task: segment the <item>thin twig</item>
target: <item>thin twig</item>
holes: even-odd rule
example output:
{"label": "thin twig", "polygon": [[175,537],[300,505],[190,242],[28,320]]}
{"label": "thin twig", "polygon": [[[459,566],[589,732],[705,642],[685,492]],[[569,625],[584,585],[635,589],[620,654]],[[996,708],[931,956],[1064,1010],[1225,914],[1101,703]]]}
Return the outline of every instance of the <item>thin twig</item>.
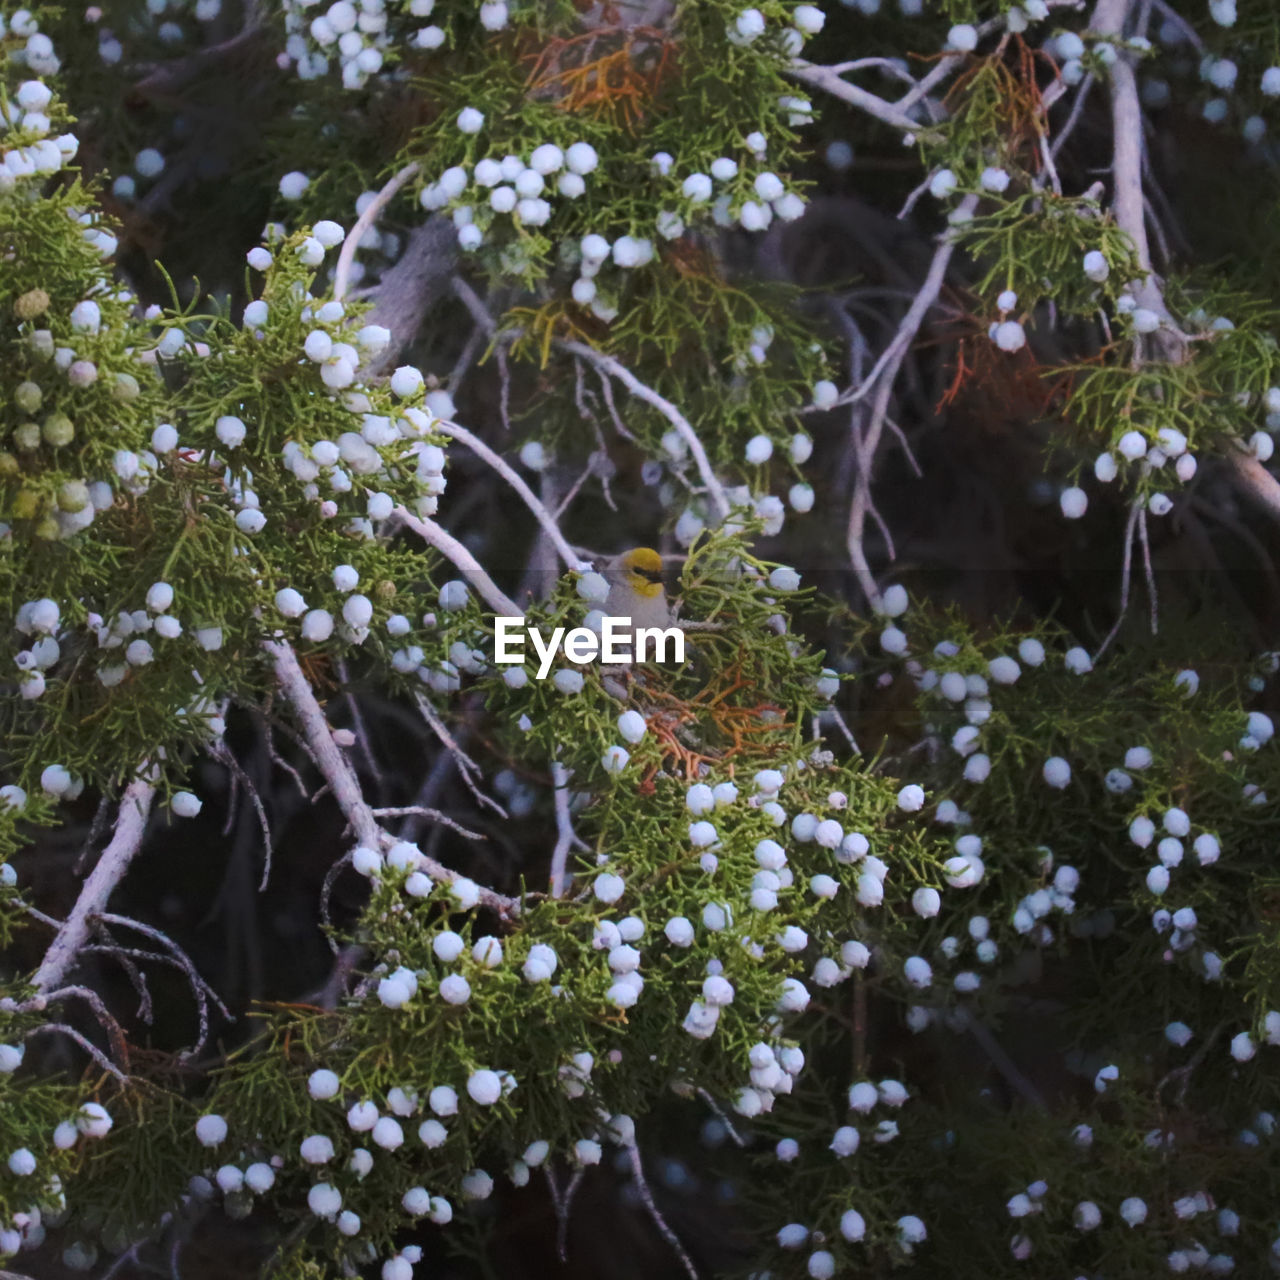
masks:
{"label": "thin twig", "polygon": [[[329,906],[334,886],[341,873],[352,861],[352,850],[348,850],[331,864],[326,872],[322,885],[319,903],[319,911],[321,923],[326,930],[330,928],[332,923],[329,912]],[[335,956],[340,955],[341,947],[334,937],[327,937],[328,944]]]}
{"label": "thin twig", "polygon": [[463,826],[447,815],[436,809],[417,805],[400,807],[375,808],[372,813],[379,818],[412,816],[421,816],[446,826],[467,838],[477,840],[487,840],[486,836]]}
{"label": "thin twig", "polygon": [[1131,507],[1124,534],[1124,544],[1122,556],[1120,598],[1116,620],[1092,658],[1095,663],[1113,641],[1121,626],[1127,611],[1131,579],[1131,569],[1132,551],[1140,504],[1135,502]]}
{"label": "thin twig", "polygon": [[218,43],[202,47],[187,55],[165,62],[139,64],[133,69],[147,73],[131,89],[132,93],[151,98],[173,97],[203,69],[252,45],[264,31],[260,17],[246,13],[246,20],[241,32]]}
{"label": "thin twig", "polygon": [[293,780],[304,800],[310,799],[306,787],[298,770],[282,758],[275,749],[273,735],[275,727],[265,713],[259,709],[255,709],[255,719],[261,722],[262,737],[270,762],[287,773]]}
{"label": "thin twig", "polygon": [[1170,4],[1163,0],[1154,0],[1153,7],[1166,21],[1170,22],[1178,28],[1197,53],[1203,56],[1205,49],[1204,43],[1192,24]]}
{"label": "thin twig", "polygon": [[550,874],[550,891],[553,898],[563,897],[567,879],[567,861],[569,852],[575,843],[585,849],[586,847],[573,830],[569,807],[568,783],[572,773],[558,759],[551,764],[553,787],[553,795],[557,832],[557,839],[552,852]]}
{"label": "thin twig", "polygon": [[479,780],[483,778],[483,772],[473,759],[469,756],[436,712],[427,698],[420,694],[415,701],[420,713],[441,743],[455,761],[461,776],[478,803],[489,807],[505,819],[509,816],[503,806],[483,792],[479,786]]}
{"label": "thin twig", "polygon": [[111,796],[104,794],[97,805],[90,829],[80,854],[74,865],[73,872],[77,875],[81,875],[95,845],[107,827],[111,810]]}
{"label": "thin twig", "polygon": [[[414,801],[414,806],[428,808],[442,789],[450,771],[455,767],[455,759],[449,751],[441,750],[437,755]],[[399,839],[415,841],[422,825],[417,821],[414,815],[409,815],[399,828]]]}
{"label": "thin twig", "polygon": [[331,728],[299,663],[292,647],[285,640],[267,640],[262,646],[273,660],[277,682],[293,709],[303,733],[340,809],[352,828],[358,843],[376,850],[381,847],[382,833],[370,807],[364,798],[350,762],[334,741]]}
{"label": "thin twig", "polygon": [[495,358],[499,374],[499,417],[505,430],[510,433],[512,426],[510,415],[510,401],[511,381],[508,357],[505,346],[499,345],[495,352]]}
{"label": "thin twig", "polygon": [[1138,522],[1138,534],[1143,556],[1144,572],[1149,594],[1151,633],[1156,634],[1158,630],[1158,594],[1151,559],[1146,516],[1146,509],[1142,507],[1139,511]]}
{"label": "thin twig", "polygon": [[[952,234],[949,229],[943,233],[922,286],[916,293],[893,338],[878,358],[866,378],[858,385],[841,394],[833,406],[821,410],[811,405],[798,411],[802,414],[824,412],[831,408],[857,403],[867,397],[879,384],[883,375],[892,365],[894,375],[929,310],[936,304],[955,245]],[[955,211],[963,216],[973,213],[978,203],[977,195],[969,195],[962,200]]]}
{"label": "thin twig", "polygon": [[230,1021],[236,1021],[216,992],[199,973],[195,965],[180,946],[159,929],[132,918],[104,912],[96,918],[103,923],[131,929],[157,942],[168,950],[177,966],[182,968],[197,993],[201,993],[216,1006],[221,1014]]}
{"label": "thin twig", "polygon": [[571,571],[584,572],[591,567],[589,562],[581,560],[574,552],[565,539],[552,515],[520,475],[499,455],[469,430],[450,420],[439,420],[433,425],[435,429],[466,445],[514,489],[552,543],[563,561]]}
{"label": "thin twig", "polygon": [[[890,342],[863,383],[852,396],[842,398],[846,404],[859,399],[873,386],[877,389],[866,431],[855,437],[859,454],[859,466],[846,531],[846,544],[855,574],[869,603],[874,607],[879,606],[880,594],[863,548],[863,535],[866,517],[875,509],[871,494],[873,464],[898,372],[925,318],[940,293],[955,246],[954,234],[949,230],[942,234],[925,278]],[[977,195],[968,195],[958,205],[957,212],[968,215],[977,207]]]}
{"label": "thin twig", "polygon": [[[569,1214],[573,1200],[585,1175],[583,1168],[574,1172],[563,1192],[553,1199],[557,1221],[556,1244],[558,1257],[562,1263],[567,1261],[567,1235]],[[548,1169],[549,1181],[551,1176]]]}
{"label": "thin twig", "polygon": [[[111,941],[91,944],[82,949],[86,952],[99,953],[115,958],[130,969],[136,970],[136,966],[132,965],[133,960],[157,963],[181,970],[190,981],[194,972],[190,962],[173,955],[127,947]],[[206,981],[195,974],[197,1000],[202,991],[217,1003],[221,1012],[231,1021],[235,1020]],[[145,975],[137,969],[139,979],[145,981]]]}
{"label": "thin twig", "polygon": [[497,323],[479,296],[466,280],[459,275],[455,275],[450,283],[455,294],[468,310],[476,324],[491,338],[497,333]]}
{"label": "thin twig", "polygon": [[697,1095],[708,1107],[724,1126],[727,1133],[736,1146],[745,1149],[746,1143],[730,1119],[712,1095],[704,1088],[697,1088]]}
{"label": "thin twig", "polygon": [[485,344],[485,336],[479,327],[474,327],[469,335],[459,356],[446,380],[445,385],[451,396],[456,396],[466,374],[473,366],[480,349]]}
{"label": "thin twig", "polygon": [[76,1029],[66,1024],[58,1022],[47,1022],[36,1026],[27,1033],[27,1038],[38,1034],[55,1033],[64,1034],[73,1040],[105,1071],[122,1083],[128,1083],[128,1077],[117,1067],[94,1045]]}
{"label": "thin twig", "polygon": [[910,90],[892,104],[900,113],[905,113],[925,98],[960,65],[963,55],[953,54],[940,58],[933,68]]}
{"label": "thin twig", "polygon": [[1159,1098],[1167,1084],[1174,1080],[1178,1080],[1178,1088],[1175,1098],[1176,1105],[1181,1107],[1184,1103],[1192,1074],[1202,1064],[1210,1049],[1227,1025],[1225,1020],[1216,1024],[1206,1036],[1194,1054],[1185,1064],[1169,1071],[1155,1086],[1155,1095]]}
{"label": "thin twig", "polygon": [[650,1188],[644,1174],[641,1153],[634,1139],[626,1148],[638,1194],[643,1205],[660,1234],[677,1255],[686,1274],[693,1280],[699,1280],[697,1269],[674,1231],[668,1224],[656,1205]]}
{"label": "thin twig", "polygon": [[732,509],[725,490],[714,472],[703,444],[692,426],[676,406],[642,382],[629,370],[614,358],[584,343],[562,339],[556,346],[588,361],[601,371],[623,383],[634,396],[655,408],[670,422],[689,449],[719,519],[727,519]]}
{"label": "thin twig", "polygon": [[[137,1241],[129,1249],[119,1255],[101,1275],[100,1280],[113,1280],[125,1265],[132,1265],[140,1269],[138,1255],[143,1241]],[[2,1274],[0,1280],[3,1280]]]}
{"label": "thin twig", "polygon": [[42,1011],[53,1003],[74,997],[88,1004],[99,1024],[106,1033],[116,1057],[127,1065],[129,1056],[126,1037],[119,1023],[106,1007],[98,993],[89,988],[78,985],[67,985],[48,992],[43,992],[19,1004],[17,1008],[20,1012]]}
{"label": "thin twig", "polygon": [[198,1021],[197,1039],[191,1047],[179,1054],[179,1060],[185,1062],[197,1058],[207,1042],[209,1031],[208,1002],[212,1000],[226,1021],[235,1022],[234,1018],[214,990],[201,976],[193,963],[183,950],[160,930],[131,918],[105,913],[98,918],[104,923],[131,929],[159,943],[167,949],[186,976],[196,1002]]}
{"label": "thin twig", "polygon": [[831,717],[847,741],[851,751],[855,754],[861,754],[861,751],[851,730],[841,714],[833,705],[828,705],[824,710],[823,715]]}
{"label": "thin twig", "polygon": [[621,437],[633,443],[637,443],[636,438],[623,423],[617,408],[613,393],[611,381],[602,370],[596,370],[601,384],[603,397],[615,429]]}
{"label": "thin twig", "polygon": [[352,265],[360,240],[374,223],[384,207],[419,170],[419,162],[413,161],[406,165],[386,183],[365,209],[345,238],[340,251],[334,275],[333,298],[339,301],[346,295]]}
{"label": "thin twig", "polygon": [[913,89],[917,84],[916,79],[897,62],[886,57],[867,57],[828,66],[828,70],[839,75],[861,70],[876,69],[882,70],[885,74],[909,84]]}
{"label": "thin twig", "polygon": [[1090,72],[1085,74],[1078,87],[1072,107],[1067,119],[1050,147],[1050,156],[1055,159],[1073,132],[1082,116],[1084,104],[1095,81],[1094,74]]}
{"label": "thin twig", "polygon": [[351,691],[347,664],[345,660],[339,660],[337,664],[338,674],[343,686],[343,697],[351,716],[352,724],[356,739],[369,770],[378,788],[385,789],[385,779],[373,750],[372,743],[359,702]]}
{"label": "thin twig", "polygon": [[468,549],[432,519],[415,515],[402,506],[396,509],[396,513],[406,526],[421,537],[453,563],[463,576],[495,613],[504,616],[524,618],[523,612],[493,581]]}
{"label": "thin twig", "polygon": [[593,453],[589,459],[587,465],[570,487],[566,494],[557,504],[554,514],[557,520],[561,517],[571,504],[584,484],[593,474],[595,469],[594,460],[597,455]]}
{"label": "thin twig", "polygon": [[[264,869],[258,891],[265,891],[271,870],[273,837],[265,805],[256,786],[225,743],[220,741],[210,747],[210,753],[228,768],[236,782],[246,791],[255,810],[263,840],[264,858]],[[230,829],[230,820],[224,833],[228,833]]]}
{"label": "thin twig", "polygon": [[[134,961],[136,957],[132,951],[113,944],[108,930],[100,924],[96,931],[97,936],[105,940],[101,943],[84,945],[81,953],[100,952],[112,954],[124,970],[140,1000],[136,1016],[147,1025],[153,1025],[153,1003],[146,976]],[[137,957],[154,957],[153,953],[138,952]],[[170,957],[158,957],[166,961]]]}

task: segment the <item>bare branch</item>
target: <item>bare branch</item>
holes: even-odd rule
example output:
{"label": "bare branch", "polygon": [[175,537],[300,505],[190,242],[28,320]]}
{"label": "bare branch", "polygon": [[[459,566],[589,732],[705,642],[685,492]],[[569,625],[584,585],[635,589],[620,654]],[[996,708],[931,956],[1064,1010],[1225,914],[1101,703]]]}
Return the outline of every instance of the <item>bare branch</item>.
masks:
{"label": "bare branch", "polygon": [[1084,106],[1090,91],[1095,82],[1094,75],[1090,72],[1085,74],[1078,87],[1072,107],[1067,119],[1050,146],[1050,157],[1056,158],[1074,130],[1082,116]]}
{"label": "bare branch", "polygon": [[1038,1111],[1047,1111],[1047,1104],[1043,1096],[1033,1083],[1017,1066],[989,1030],[966,1009],[958,1009],[961,1020],[985,1052],[992,1063],[1010,1086]]}
{"label": "bare branch", "polygon": [[[331,926],[329,907],[334,885],[344,869],[352,864],[351,850],[347,850],[331,864],[326,872],[322,885],[319,902],[320,918],[322,925],[326,928]],[[335,956],[340,955],[341,949],[336,939],[330,937],[326,939]]]}
{"label": "bare branch", "polygon": [[490,339],[497,333],[497,324],[482,300],[469,283],[460,276],[453,276],[452,287],[455,294],[467,309],[476,323]]}
{"label": "bare branch", "polygon": [[612,390],[612,384],[604,372],[598,369],[597,373],[600,379],[603,396],[613,424],[619,436],[633,443],[637,443],[636,438],[626,427],[623,423],[617,409]]}
{"label": "bare branch", "polygon": [[86,880],[73,908],[48,949],[32,981],[37,991],[47,992],[60,984],[75,964],[79,951],[89,941],[94,917],[99,915],[142,844],[155,790],[150,782],[137,779],[126,787],[120,803],[113,836]]}
{"label": "bare branch", "polygon": [[387,182],[370,202],[346,236],[341,248],[336,266],[333,287],[333,298],[340,301],[346,295],[352,263],[360,241],[390,201],[419,171],[419,163],[415,161],[406,165]]}
{"label": "bare branch", "polygon": [[50,1004],[74,997],[84,1001],[90,1008],[111,1043],[113,1053],[127,1066],[129,1056],[126,1038],[119,1023],[106,1007],[98,993],[89,988],[77,985],[68,985],[49,992],[42,992],[17,1005],[17,1010],[21,1012],[43,1012]]}
{"label": "bare branch", "polygon": [[166,62],[140,65],[134,69],[146,71],[144,77],[133,85],[131,92],[150,98],[170,97],[177,93],[206,68],[252,47],[266,32],[257,17],[248,16],[244,28],[237,34],[221,42],[198,49],[188,55]]}
{"label": "bare branch", "polygon": [[[894,336],[876,361],[866,378],[857,386],[842,394],[834,404],[825,409],[810,406],[798,412],[804,413],[826,412],[831,408],[856,403],[866,398],[880,383],[882,377],[888,370],[892,382],[927,313],[937,302],[955,246],[952,234],[949,230],[942,234],[925,279],[900,323]],[[972,194],[962,199],[955,212],[962,218],[971,215],[977,206],[978,196]]]}
{"label": "bare branch", "polygon": [[[802,83],[830,94],[858,110],[906,133],[916,133],[927,130],[928,126],[912,119],[901,106],[889,102],[872,93],[842,79],[835,68],[808,63],[801,59],[795,59],[786,70],[788,74]],[[919,93],[918,85],[911,93]]]}
{"label": "bare branch", "polygon": [[286,772],[293,780],[301,796],[305,800],[310,799],[306,787],[298,770],[282,758],[276,750],[273,739],[273,735],[275,727],[266,716],[258,712],[256,718],[261,719],[261,724],[263,740],[268,756],[272,764]]}
{"label": "bare branch", "polygon": [[[350,763],[334,741],[331,728],[291,646],[283,640],[265,641],[263,648],[273,657],[278,682],[298,717],[303,733],[336,800],[359,844],[378,851],[396,842],[379,824],[373,810],[365,799]],[[520,913],[520,901],[481,887],[479,900],[505,917]],[[420,852],[419,868],[432,879],[446,885],[460,878],[459,873]]]}
{"label": "bare branch", "polygon": [[291,646],[282,639],[265,641],[263,647],[273,659],[277,681],[294,710],[305,738],[344,816],[350,824],[358,843],[376,850],[380,848],[383,834],[363,794],[350,762],[333,740],[332,730]]}
{"label": "bare branch", "polygon": [[128,1077],[118,1068],[90,1041],[74,1028],[66,1024],[57,1022],[46,1022],[35,1027],[26,1034],[28,1038],[35,1035],[49,1033],[61,1033],[75,1041],[100,1067],[122,1083],[128,1083]]}
{"label": "bare branch", "polygon": [[453,819],[436,809],[417,805],[400,807],[378,808],[372,811],[377,818],[392,817],[421,816],[446,826],[461,835],[470,839],[479,840],[488,839],[484,835],[464,827]]}
{"label": "bare branch", "polygon": [[582,1168],[574,1172],[562,1193],[560,1190],[551,1171],[548,1167],[545,1171],[548,1184],[552,1196],[553,1208],[557,1221],[556,1244],[558,1256],[561,1262],[567,1261],[567,1242],[568,1220],[572,1202],[586,1173]]}
{"label": "bare branch", "polygon": [[[1109,68],[1113,139],[1113,207],[1117,223],[1131,238],[1143,275],[1131,288],[1139,305],[1153,311],[1164,322],[1152,338],[1167,359],[1176,362],[1186,357],[1186,342],[1169,314],[1159,282],[1154,275],[1146,227],[1143,181],[1143,121],[1135,72],[1127,54],[1121,53]],[[1097,0],[1089,26],[1099,37],[1118,40],[1123,36],[1133,0]]]}
{"label": "bare branch", "polygon": [[1095,662],[1099,659],[1117,635],[1127,611],[1130,592],[1132,551],[1138,515],[1141,508],[1140,503],[1135,502],[1131,506],[1124,533],[1124,544],[1122,559],[1119,609],[1114,623],[1093,656]]}
{"label": "bare branch", "polygon": [[568,783],[572,773],[559,760],[552,761],[553,797],[557,830],[557,839],[552,853],[550,872],[550,896],[558,898],[564,895],[567,878],[567,862],[569,851],[575,844],[582,849],[586,847],[573,830],[569,807]]}
{"label": "bare branch", "polygon": [[953,55],[941,57],[933,68],[909,91],[891,105],[898,111],[904,114],[926,97],[955,70],[964,55]]}
{"label": "bare branch", "polygon": [[[927,314],[939,296],[955,246],[954,235],[948,230],[942,234],[925,278],[893,337],[865,380],[852,394],[841,398],[846,403],[854,403],[874,387],[875,393],[870,419],[864,433],[855,433],[859,464],[846,532],[846,544],[854,571],[868,600],[873,606],[878,605],[880,596],[862,544],[865,520],[875,510],[870,491],[875,455],[886,419],[897,374]],[[972,214],[979,197],[969,194],[956,209],[963,216]]]}
{"label": "bare branch", "polygon": [[1151,631],[1154,636],[1158,629],[1158,594],[1151,560],[1145,507],[1141,507],[1138,514],[1138,534],[1143,556],[1144,574],[1148,589]]}
{"label": "bare branch", "polygon": [[1280,521],[1280,481],[1252,454],[1239,449],[1227,453],[1226,460],[1232,472],[1238,488],[1260,508],[1275,519]]}
{"label": "bare branch", "polygon": [[1178,1086],[1175,1096],[1175,1106],[1183,1107],[1193,1073],[1202,1065],[1210,1050],[1227,1025],[1225,1020],[1219,1022],[1209,1031],[1200,1045],[1190,1059],[1184,1064],[1169,1071],[1157,1083],[1154,1090],[1156,1099],[1160,1102],[1165,1087],[1170,1083],[1176,1081]]}
{"label": "bare branch", "polygon": [[452,563],[495,613],[505,616],[524,617],[523,612],[493,581],[468,549],[431,518],[416,516],[403,507],[398,507],[396,513],[403,523],[444,555]]}
{"label": "bare branch", "polygon": [[377,788],[384,789],[386,784],[384,776],[373,749],[372,742],[361,708],[360,700],[351,692],[351,682],[346,660],[340,659],[336,665],[343,689],[343,699],[351,716],[353,734],[369,771],[372,775]]}
{"label": "bare branch", "polygon": [[[270,875],[273,838],[267,812],[258,789],[225,743],[220,741],[210,747],[210,753],[228,768],[235,779],[248,795],[256,813],[263,840],[264,856],[264,868],[259,890],[265,891]],[[228,822],[223,834],[230,833],[232,812],[228,816]]]}
{"label": "bare branch", "polygon": [[1170,4],[1163,0],[1154,0],[1153,7],[1161,16],[1165,20],[1174,24],[1199,55],[1203,56],[1205,49],[1204,43],[1192,24]]}
{"label": "bare branch", "polygon": [[440,299],[447,281],[455,269],[458,255],[456,232],[450,219],[436,212],[409,232],[404,250],[394,263],[382,271],[377,285],[366,294],[374,300],[373,310],[365,317],[366,324],[383,326],[391,332],[391,341],[380,354],[363,362],[366,375],[378,375],[395,364],[404,350],[414,341],[428,312]]}
{"label": "bare branch", "polygon": [[634,1138],[626,1147],[636,1188],[642,1204],[661,1235],[676,1253],[685,1272],[693,1280],[698,1280],[697,1269],[675,1232],[666,1221],[656,1204],[644,1173],[641,1154]]}
{"label": "bare branch", "polygon": [[182,949],[159,929],[128,917],[105,913],[97,918],[103,923],[131,929],[159,943],[172,955],[174,961],[185,973],[197,1004],[198,1032],[195,1043],[179,1055],[180,1061],[188,1061],[199,1055],[207,1041],[209,1029],[208,1002],[212,1002],[227,1021],[236,1021],[212,987],[201,977],[194,964]]}
{"label": "bare branch", "polygon": [[511,486],[534,516],[566,565],[571,571],[582,572],[591,567],[589,562],[580,559],[566,541],[553,516],[519,474],[499,455],[484,442],[467,429],[450,420],[437,420],[433,428],[467,446]]}
{"label": "bare branch", "polygon": [[711,1094],[705,1088],[698,1088],[697,1094],[724,1126],[729,1137],[738,1148],[745,1148],[746,1143],[723,1109]]}
{"label": "bare branch", "polygon": [[623,383],[632,394],[658,410],[672,425],[690,450],[704,485],[720,519],[727,518],[732,509],[725,490],[714,473],[702,442],[688,421],[675,405],[643,383],[616,359],[586,344],[575,341],[558,341],[557,346],[586,360],[599,370]]}
{"label": "bare branch", "polygon": [[[112,954],[124,971],[139,998],[139,1005],[136,1016],[149,1026],[153,1024],[153,1003],[146,976],[135,962],[136,956],[126,949],[113,944],[108,930],[100,924],[95,933],[106,942],[89,944],[82,948],[82,954],[100,952]],[[153,953],[137,953],[143,956],[150,956],[169,962],[171,957],[153,956]]]}
{"label": "bare branch", "polygon": [[416,700],[419,711],[455,763],[462,778],[479,803],[490,807],[504,819],[508,817],[506,810],[497,802],[480,790],[478,780],[483,778],[483,772],[462,747],[437,714],[428,699],[420,694]]}

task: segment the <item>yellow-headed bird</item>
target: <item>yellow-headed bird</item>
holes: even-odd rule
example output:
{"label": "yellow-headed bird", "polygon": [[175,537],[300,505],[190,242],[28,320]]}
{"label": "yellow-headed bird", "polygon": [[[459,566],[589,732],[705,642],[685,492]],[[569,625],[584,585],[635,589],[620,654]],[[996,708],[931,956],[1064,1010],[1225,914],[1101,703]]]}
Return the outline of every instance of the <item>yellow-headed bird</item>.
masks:
{"label": "yellow-headed bird", "polygon": [[604,575],[611,585],[603,610],[611,616],[631,619],[632,627],[670,627],[675,620],[664,589],[661,556],[649,547],[638,547],[616,556],[606,566]]}

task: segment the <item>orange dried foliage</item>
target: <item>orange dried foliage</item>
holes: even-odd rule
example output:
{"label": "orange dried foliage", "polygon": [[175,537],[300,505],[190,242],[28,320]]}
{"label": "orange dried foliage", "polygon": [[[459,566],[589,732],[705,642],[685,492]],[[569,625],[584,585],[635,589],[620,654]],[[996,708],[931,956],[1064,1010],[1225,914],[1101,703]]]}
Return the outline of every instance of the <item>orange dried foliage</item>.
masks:
{"label": "orange dried foliage", "polygon": [[1039,143],[1047,128],[1047,111],[1037,77],[1038,64],[1049,67],[1057,79],[1057,66],[1048,55],[1027,45],[1019,35],[1005,37],[990,55],[976,59],[954,81],[943,102],[954,116],[965,109],[967,96],[982,82],[991,79],[991,86],[983,85],[984,92],[996,91],[1000,102],[1000,114],[1003,122],[1002,137],[1006,140],[1011,156],[1026,151],[1026,162],[1034,172],[1042,166]]}
{"label": "orange dried foliage", "polygon": [[551,39],[535,57],[525,86],[531,96],[552,97],[563,110],[604,120],[627,129],[637,127],[664,82],[675,72],[676,43],[664,32],[651,26],[600,28],[571,37]]}
{"label": "orange dried foliage", "polygon": [[337,691],[338,683],[333,677],[331,660],[323,653],[299,654],[299,664],[312,687],[329,692]]}
{"label": "orange dried foliage", "polygon": [[716,256],[705,247],[696,243],[691,239],[682,237],[669,245],[663,255],[663,260],[673,266],[682,277],[722,281],[723,277]]}
{"label": "orange dried foliage", "polygon": [[953,377],[935,407],[935,413],[945,408],[981,423],[989,430],[999,431],[1006,427],[1022,425],[1044,417],[1054,403],[1062,399],[1065,391],[1060,373],[1039,361],[1028,345],[1012,354],[1000,350],[987,335],[981,321],[972,318],[965,333],[956,340]]}
{"label": "orange dried foliage", "polygon": [[997,433],[1018,428],[1051,415],[1066,414],[1081,365],[1099,365],[1107,359],[1113,348],[1105,347],[1068,368],[1042,362],[1028,345],[1013,354],[1001,351],[988,336],[985,322],[970,314],[963,322],[963,331],[943,336],[942,340],[955,342],[954,367],[951,381],[934,407],[935,414],[949,408],[953,420],[972,420],[989,432]]}
{"label": "orange dried foliage", "polygon": [[[684,698],[657,687],[646,686],[646,696],[661,707],[645,717],[649,727],[664,748],[663,768],[691,782],[701,777],[700,766],[705,762],[729,763],[729,774],[733,773],[732,758],[743,751],[751,738],[786,732],[789,727],[778,704],[766,700],[747,706],[727,703],[730,695],[753,686],[736,663],[726,669],[721,679],[705,687],[691,698]],[[642,780],[642,790],[651,791],[655,768]],[[704,738],[718,739],[724,746],[711,746]],[[692,732],[681,736],[680,729],[693,725]]]}

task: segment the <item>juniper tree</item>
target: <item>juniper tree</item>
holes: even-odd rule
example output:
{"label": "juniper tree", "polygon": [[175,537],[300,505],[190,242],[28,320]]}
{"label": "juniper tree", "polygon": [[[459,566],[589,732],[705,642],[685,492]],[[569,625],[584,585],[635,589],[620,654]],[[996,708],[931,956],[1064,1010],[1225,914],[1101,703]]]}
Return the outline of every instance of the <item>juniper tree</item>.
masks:
{"label": "juniper tree", "polygon": [[[844,4],[403,0],[234,6],[131,3],[0,12],[0,578],[4,631],[0,765],[0,1255],[36,1275],[61,1266],[103,1276],[194,1268],[201,1240],[238,1240],[269,1275],[545,1274],[562,1262],[601,1275],[1257,1275],[1280,1264],[1272,1172],[1280,1014],[1271,678],[1280,386],[1270,99],[1280,96],[1276,14],[1259,0]],[[615,552],[649,542],[661,550],[687,660],[629,666],[499,661],[496,617],[551,634],[601,627]],[[547,1238],[512,1261],[513,1218],[540,1217]],[[623,1223],[646,1252],[618,1257]]]}

